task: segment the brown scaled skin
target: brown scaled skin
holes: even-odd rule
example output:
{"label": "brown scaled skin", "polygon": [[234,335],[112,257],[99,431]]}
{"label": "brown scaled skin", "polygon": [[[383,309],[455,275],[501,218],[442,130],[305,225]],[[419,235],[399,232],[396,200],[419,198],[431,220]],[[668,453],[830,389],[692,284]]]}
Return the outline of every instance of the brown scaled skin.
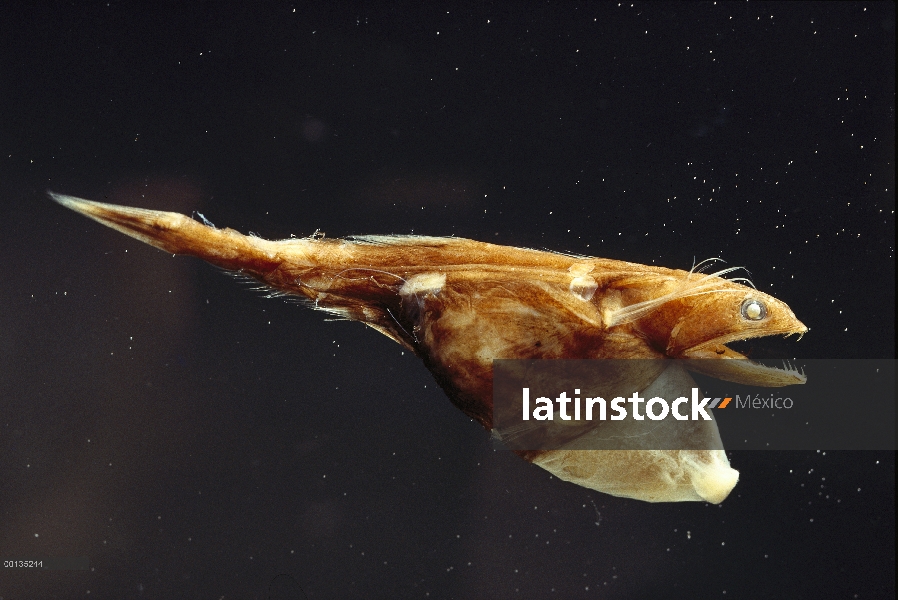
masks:
{"label": "brown scaled skin", "polygon": [[[196,256],[218,266],[253,277],[279,292],[307,299],[314,307],[373,327],[419,355],[456,406],[487,429],[492,429],[492,360],[499,358],[717,358],[712,375],[732,381],[777,386],[803,382],[802,375],[730,358],[745,358],[722,345],[728,341],[777,334],[804,333],[807,329],[784,303],[746,286],[717,277],[619,261],[582,257],[489,244],[465,239],[410,236],[367,236],[348,240],[312,238],[269,241],[207,226],[180,214],[125,207],[51,194],[58,203],[170,253]],[[738,478],[721,450],[656,452],[649,456],[643,451],[552,451],[524,456],[563,478],[601,491],[652,501],[695,500],[722,501]],[[636,472],[641,480],[629,481]]]}

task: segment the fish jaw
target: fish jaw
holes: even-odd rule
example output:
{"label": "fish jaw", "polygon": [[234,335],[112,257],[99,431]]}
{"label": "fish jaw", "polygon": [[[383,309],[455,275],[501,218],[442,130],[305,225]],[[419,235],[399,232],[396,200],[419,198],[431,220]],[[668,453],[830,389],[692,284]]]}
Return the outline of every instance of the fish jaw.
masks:
{"label": "fish jaw", "polygon": [[702,347],[688,350],[683,357],[689,359],[685,365],[688,370],[735,383],[766,387],[780,387],[806,383],[806,375],[785,362],[783,368],[764,365],[754,361],[722,344],[709,344]]}

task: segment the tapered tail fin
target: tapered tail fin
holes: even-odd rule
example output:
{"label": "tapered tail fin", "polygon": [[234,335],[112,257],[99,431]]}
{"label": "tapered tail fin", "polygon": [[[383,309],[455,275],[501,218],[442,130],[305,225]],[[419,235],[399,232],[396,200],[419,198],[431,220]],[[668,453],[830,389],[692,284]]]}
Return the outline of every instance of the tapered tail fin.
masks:
{"label": "tapered tail fin", "polygon": [[264,274],[276,268],[280,262],[273,242],[247,236],[230,229],[218,229],[205,225],[179,213],[142,209],[92,201],[71,196],[49,192],[49,196],[58,203],[100,223],[169,253],[196,256],[225,269],[244,271],[250,274]]}

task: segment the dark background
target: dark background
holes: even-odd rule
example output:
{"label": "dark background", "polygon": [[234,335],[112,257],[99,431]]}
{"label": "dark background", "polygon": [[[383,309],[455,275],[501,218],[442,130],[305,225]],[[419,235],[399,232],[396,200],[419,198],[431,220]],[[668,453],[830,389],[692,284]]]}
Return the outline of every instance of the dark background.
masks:
{"label": "dark background", "polygon": [[391,233],[449,235],[689,269],[695,260],[718,256],[749,269],[757,287],[787,302],[811,330],[801,341],[760,340],[751,349],[770,355],[811,358],[895,358],[894,3],[700,4],[451,3],[317,6],[255,3],[169,5],[4,3],[0,13],[0,554],[90,557],[90,572],[0,572],[0,597],[416,598],[894,598],[894,452],[733,452],[742,480],[724,504],[651,504],[616,498],[561,482],[491,443],[486,433],[450,405],[420,362],[386,338],[356,323],[325,322],[323,315],[249,290],[199,261],[166,255],[49,202],[46,189],[98,200],[205,215],[215,224],[270,237]]}

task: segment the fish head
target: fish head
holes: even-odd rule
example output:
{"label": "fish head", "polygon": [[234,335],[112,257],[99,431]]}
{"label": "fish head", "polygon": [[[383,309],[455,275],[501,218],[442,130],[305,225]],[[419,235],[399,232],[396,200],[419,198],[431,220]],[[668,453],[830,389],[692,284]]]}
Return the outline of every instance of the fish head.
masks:
{"label": "fish head", "polygon": [[659,286],[660,293],[655,307],[636,320],[635,327],[656,348],[662,351],[669,359],[687,359],[686,368],[724,380],[751,385],[774,387],[804,383],[805,376],[789,366],[781,369],[752,361],[742,354],[726,346],[730,342],[775,335],[802,335],[809,330],[795,315],[787,304],[769,295],[740,283],[712,276],[704,276],[699,280],[690,282],[691,290],[679,291],[672,285]]}

